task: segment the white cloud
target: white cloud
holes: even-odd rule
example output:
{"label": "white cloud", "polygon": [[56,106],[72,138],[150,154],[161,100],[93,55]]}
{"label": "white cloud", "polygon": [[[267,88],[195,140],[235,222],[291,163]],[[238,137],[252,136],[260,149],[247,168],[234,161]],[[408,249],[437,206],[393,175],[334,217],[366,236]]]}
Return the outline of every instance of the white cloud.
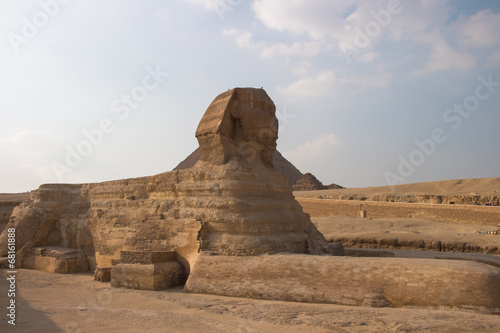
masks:
{"label": "white cloud", "polygon": [[182,0],[197,6],[203,7],[207,10],[211,10],[216,12],[221,20],[223,20],[225,12],[229,12],[233,10],[240,4],[241,4],[242,0]]}
{"label": "white cloud", "polygon": [[[270,54],[288,56],[292,54],[304,57],[309,57],[326,52],[334,56],[345,57],[350,62],[352,50],[356,50],[356,60],[367,63],[382,59],[386,50],[382,49],[378,50],[374,49],[380,41],[399,42],[410,42],[412,46],[422,44],[429,47],[420,48],[424,57],[429,55],[429,63],[422,69],[415,71],[421,74],[437,70],[469,69],[476,63],[472,55],[454,50],[450,45],[451,33],[441,36],[443,41],[435,42],[424,41],[426,37],[434,31],[445,31],[447,26],[451,11],[448,0],[418,1],[352,0],[325,1],[321,0],[298,0],[285,2],[278,0],[255,0],[252,7],[258,20],[270,29],[294,34],[310,40],[290,45],[277,44],[260,48],[262,57],[266,57]],[[495,19],[490,12],[486,12],[489,21]],[[310,83],[311,79],[296,84]],[[325,78],[319,76],[318,81]]]}
{"label": "white cloud", "polygon": [[[367,64],[383,60],[385,49],[374,49],[379,41],[406,43],[419,48],[419,57],[428,60],[424,67],[409,69],[415,74],[420,75],[436,71],[451,70],[468,70],[476,65],[477,57],[474,52],[462,48],[469,47],[495,45],[500,42],[500,14],[495,14],[490,10],[485,10],[471,16],[462,16],[453,23],[449,23],[451,8],[448,0],[427,0],[409,2],[405,1],[393,2],[382,0],[342,0],[331,2],[320,0],[298,0],[286,2],[279,0],[255,0],[252,5],[257,19],[270,29],[300,35],[300,41],[289,44],[253,40],[250,32],[233,33],[236,45],[259,52],[262,58],[281,56],[288,57],[310,58],[325,52],[335,56],[344,56],[354,48],[357,55],[354,59]],[[313,96],[326,89],[316,86],[322,83],[335,83],[334,76],[324,73],[315,78],[306,78],[292,83],[288,90],[305,91],[302,95]],[[361,79],[363,85],[384,86],[387,81],[378,79],[373,81],[371,77]],[[462,49],[455,48],[457,39]],[[378,27],[375,32],[369,28]],[[296,72],[307,73],[303,69]],[[400,4],[391,7],[391,3]],[[351,52],[347,56],[350,61]]]}
{"label": "white cloud", "polygon": [[280,31],[289,31],[295,34],[306,34],[315,39],[319,39],[324,38],[329,31],[338,29],[342,24],[341,20],[332,15],[332,3],[320,0],[311,0],[307,1],[303,0],[289,1],[286,2],[278,0],[255,0],[252,6],[257,18],[269,28]]}
{"label": "white cloud", "polygon": [[499,66],[500,64],[500,50],[497,50],[488,55],[487,60],[487,65],[491,67]]}
{"label": "white cloud", "polygon": [[484,47],[496,45],[500,43],[500,13],[492,13],[490,9],[489,9],[478,12],[477,14],[468,17],[462,15],[454,24],[458,37],[460,45],[465,48]]}
{"label": "white cloud", "polygon": [[3,161],[22,160],[25,162],[35,162],[35,160],[45,156],[50,152],[53,152],[54,144],[58,141],[52,133],[44,131],[25,130],[16,133],[9,137],[4,138],[0,138],[0,150]]}
{"label": "white cloud", "polygon": [[236,29],[223,30],[222,35],[232,37],[234,42],[239,48],[259,51],[261,58],[269,58],[279,56],[283,56],[287,57],[292,56],[311,58],[320,52],[320,45],[316,42],[296,42],[292,44],[278,43],[273,44],[265,42],[252,42],[253,34],[248,31],[240,31]]}
{"label": "white cloud", "polygon": [[[450,11],[447,0],[442,0],[411,2],[403,1],[396,2],[383,0],[338,0],[334,1],[314,0],[299,0],[284,2],[280,0],[256,0],[252,6],[257,18],[270,29],[281,31],[288,31],[292,33],[306,35],[315,40],[328,41],[338,44],[342,42],[353,45],[358,31],[366,32],[368,22],[376,22],[381,27],[380,32],[373,39],[375,41],[387,35],[394,39],[411,39],[414,34],[424,32],[431,28],[443,23],[447,20]],[[391,3],[397,4],[393,7],[389,7]]]}
{"label": "white cloud", "polygon": [[367,52],[367,53],[360,55],[358,58],[360,61],[368,63],[369,62],[371,62],[380,55],[379,54],[378,52]]}
{"label": "white cloud", "polygon": [[427,0],[423,1],[401,1],[402,10],[401,13],[392,16],[390,23],[384,30],[391,41],[405,41],[403,40],[415,41],[433,29],[444,27],[450,16],[451,9],[448,0]]}
{"label": "white cloud", "polygon": [[256,47],[256,46],[253,45],[251,41],[252,35],[253,34],[247,31],[244,31],[236,36],[235,41],[236,44],[241,48],[252,49]]}
{"label": "white cloud", "polygon": [[376,74],[372,75],[356,76],[343,80],[346,83],[350,83],[353,87],[357,87],[360,89],[371,87],[381,88],[385,87],[389,84],[391,76],[389,73],[378,71]]}
{"label": "white cloud", "polygon": [[283,43],[279,43],[271,45],[264,47],[260,54],[263,58],[267,58],[281,55],[283,56],[287,56],[310,57],[314,56],[320,52],[320,47],[319,43],[315,42],[296,42],[290,45]]}
{"label": "white cloud", "polygon": [[422,41],[431,45],[432,50],[429,57],[429,60],[423,68],[415,71],[414,74],[418,75],[425,74],[430,72],[446,70],[466,70],[470,69],[476,65],[476,58],[471,53],[465,52],[461,52],[452,48],[443,36],[438,32],[434,32],[422,38]]}
{"label": "white cloud", "polygon": [[235,5],[240,1],[230,0],[225,0],[227,1],[221,0],[183,0],[183,1],[191,3],[191,4],[203,7],[208,10],[215,10],[219,9],[223,6]]}
{"label": "white cloud", "polygon": [[299,163],[302,161],[306,161],[312,159],[316,159],[322,157],[326,154],[329,154],[332,150],[332,148],[336,147],[339,143],[338,139],[335,135],[330,133],[331,134],[326,134],[311,142],[308,141],[300,145],[296,148],[283,152],[284,156],[291,161]]}
{"label": "white cloud", "polygon": [[289,86],[282,88],[278,88],[278,92],[282,93],[282,94],[291,96],[300,97],[327,96],[331,96],[335,88],[339,82],[338,80],[331,71],[320,73],[320,74],[314,78],[310,77],[303,78],[293,82]]}
{"label": "white cloud", "polygon": [[326,71],[319,74],[315,77],[306,77],[295,81],[285,87],[278,87],[277,89],[279,93],[296,98],[323,96],[321,97],[334,97],[339,94],[346,93],[358,92],[363,89],[373,87],[378,88],[388,86],[391,76],[390,74],[380,71],[373,75],[365,75],[361,76],[355,75],[348,77],[338,77],[331,71]]}
{"label": "white cloud", "polygon": [[299,61],[292,67],[291,72],[296,75],[300,76],[304,76],[306,75],[312,70],[313,66],[309,61],[303,59]]}
{"label": "white cloud", "polygon": [[237,29],[227,29],[229,30],[224,30],[222,33],[223,36],[228,36],[233,38],[233,40],[238,47],[244,49],[257,49],[262,48],[262,43],[258,44],[256,44],[252,43],[252,33],[248,31],[241,31]]}

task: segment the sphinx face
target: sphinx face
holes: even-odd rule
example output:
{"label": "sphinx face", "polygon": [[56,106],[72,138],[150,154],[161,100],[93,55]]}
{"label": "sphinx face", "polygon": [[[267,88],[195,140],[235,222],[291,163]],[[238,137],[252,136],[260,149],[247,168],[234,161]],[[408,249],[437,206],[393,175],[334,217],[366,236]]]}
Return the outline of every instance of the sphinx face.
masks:
{"label": "sphinx face", "polygon": [[276,141],[278,137],[278,121],[275,115],[275,105],[263,89],[245,88],[236,88],[218,96],[211,104],[200,122],[196,135],[200,144],[200,160],[218,165],[226,163],[233,158],[247,165],[263,164],[273,169],[272,157],[276,147]]}

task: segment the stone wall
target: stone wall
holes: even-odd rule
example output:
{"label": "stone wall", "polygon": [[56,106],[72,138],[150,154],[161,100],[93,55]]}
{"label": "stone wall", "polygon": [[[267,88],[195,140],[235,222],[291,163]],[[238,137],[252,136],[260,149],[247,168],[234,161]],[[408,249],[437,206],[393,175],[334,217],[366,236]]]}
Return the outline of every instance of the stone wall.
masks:
{"label": "stone wall", "polygon": [[492,206],[456,205],[425,204],[411,203],[401,203],[366,201],[321,199],[297,198],[306,213],[313,217],[330,216],[344,216],[374,218],[422,218],[445,222],[476,224],[491,225],[497,226],[500,220],[500,207]]}
{"label": "stone wall", "polygon": [[290,254],[244,257],[212,256],[200,254],[186,284],[186,290],[190,292],[285,301],[312,302],[348,305],[383,307],[388,306],[401,307],[405,306],[440,307],[471,309],[500,314],[500,268],[478,263],[461,261],[396,258],[361,258],[299,255]]}

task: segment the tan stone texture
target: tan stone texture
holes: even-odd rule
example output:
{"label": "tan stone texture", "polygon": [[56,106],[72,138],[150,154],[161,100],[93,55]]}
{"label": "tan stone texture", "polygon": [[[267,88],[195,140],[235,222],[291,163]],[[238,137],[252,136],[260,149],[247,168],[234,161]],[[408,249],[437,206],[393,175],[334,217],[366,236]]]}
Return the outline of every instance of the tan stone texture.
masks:
{"label": "tan stone texture", "polygon": [[174,261],[170,262],[163,262],[151,264],[120,264],[111,268],[111,278],[110,282],[112,287],[123,287],[131,289],[152,290],[161,290],[171,288],[182,284],[185,280],[185,273],[183,267],[177,262]]}
{"label": "tan stone texture", "polygon": [[227,163],[231,158],[238,157],[248,164],[262,163],[267,166],[273,168],[273,154],[276,148],[276,142],[278,135],[278,121],[275,115],[275,105],[263,89],[235,88],[219,95],[210,105],[204,115],[197,129],[196,134],[200,147],[200,161],[208,162],[215,165],[221,165]]}
{"label": "tan stone texture", "polygon": [[52,246],[47,247],[41,247],[33,248],[28,256],[23,263],[23,267],[31,269],[42,270],[47,272],[64,274],[71,273],[79,273],[89,271],[89,264],[87,258],[81,250],[74,250],[66,248],[63,248]]}
{"label": "tan stone texture", "polygon": [[[300,253],[322,254],[328,251],[327,243],[295,200],[285,177],[272,168],[272,154],[276,146],[277,128],[274,105],[263,89],[238,88],[222,94],[210,105],[197,130],[197,136],[200,141],[200,155],[205,150],[207,156],[190,169],[168,172],[154,176],[89,184],[45,184],[33,193],[31,199],[15,209],[9,225],[17,229],[18,262],[23,263],[33,247],[50,245],[82,250],[88,258],[91,268],[111,266],[120,262],[121,251],[176,251],[178,261],[189,271],[191,258],[201,251],[217,254],[248,255],[286,251]],[[1,255],[6,255],[6,233],[0,238]]]}
{"label": "tan stone texture", "polygon": [[266,255],[238,258],[223,256],[209,256],[201,253],[186,284],[186,289],[191,292],[214,294],[218,295],[304,302],[314,302],[361,306],[385,307],[420,306],[471,309],[500,314],[500,268],[478,263],[447,260],[436,260],[397,258],[363,258],[297,255],[292,254]]}

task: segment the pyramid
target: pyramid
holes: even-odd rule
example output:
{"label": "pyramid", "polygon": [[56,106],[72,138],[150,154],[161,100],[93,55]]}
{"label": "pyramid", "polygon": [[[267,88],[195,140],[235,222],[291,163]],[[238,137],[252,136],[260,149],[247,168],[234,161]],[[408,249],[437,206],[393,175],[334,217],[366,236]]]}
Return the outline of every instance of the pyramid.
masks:
{"label": "pyramid", "polygon": [[320,190],[327,189],[327,187],[320,182],[315,176],[310,173],[305,173],[293,186],[293,190],[296,191],[303,191]]}

